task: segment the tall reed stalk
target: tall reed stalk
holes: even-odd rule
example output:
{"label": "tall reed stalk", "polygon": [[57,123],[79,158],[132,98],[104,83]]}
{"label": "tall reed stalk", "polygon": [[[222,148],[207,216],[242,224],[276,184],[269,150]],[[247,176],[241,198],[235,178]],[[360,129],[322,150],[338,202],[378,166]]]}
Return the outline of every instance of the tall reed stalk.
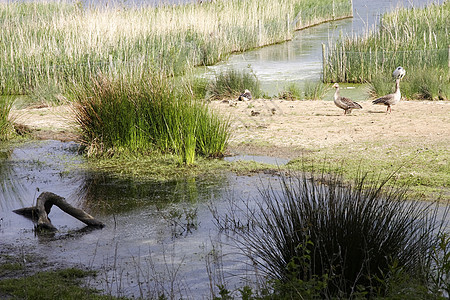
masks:
{"label": "tall reed stalk", "polygon": [[84,82],[99,71],[109,77],[123,75],[131,79],[136,80],[146,75],[151,67],[155,67],[168,75],[181,74],[193,66],[213,64],[225,58],[228,54],[291,39],[294,30],[330,19],[351,15],[351,0],[290,0],[286,1],[266,0],[220,0],[216,1],[205,1],[201,4],[167,5],[139,7],[84,8],[80,5],[69,2],[12,2],[0,3],[0,94],[22,94],[41,86],[49,85],[65,92],[73,82]]}
{"label": "tall reed stalk", "polygon": [[449,99],[448,89],[444,88],[450,84],[450,74],[448,70],[450,60],[449,55],[450,35],[448,31],[450,16],[450,3],[446,1],[440,5],[432,4],[424,8],[399,8],[390,13],[385,14],[380,21],[379,30],[366,33],[364,37],[352,37],[344,38],[334,43],[330,42],[328,50],[325,56],[325,67],[324,82],[370,82],[377,78],[382,77],[390,82],[392,71],[398,66],[403,66],[407,72],[403,81],[416,81],[412,85],[413,89],[406,94],[407,97],[422,97],[423,92],[430,83],[424,80],[424,76],[434,82],[442,82],[440,86],[431,98],[440,98]]}

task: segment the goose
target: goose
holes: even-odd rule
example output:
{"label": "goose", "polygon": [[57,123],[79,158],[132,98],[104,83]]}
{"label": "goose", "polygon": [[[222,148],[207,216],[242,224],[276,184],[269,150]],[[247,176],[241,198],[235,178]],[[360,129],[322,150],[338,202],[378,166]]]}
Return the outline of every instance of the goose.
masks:
{"label": "goose", "polygon": [[400,87],[399,85],[400,81],[400,77],[396,79],[395,91],[394,93],[386,95],[376,99],[371,103],[376,104],[386,105],[387,109],[386,113],[391,112],[391,106],[396,104],[400,101],[401,97]]}
{"label": "goose", "polygon": [[246,90],[239,96],[238,101],[248,101],[252,99],[252,97],[251,93],[248,89],[244,89]]}
{"label": "goose", "polygon": [[403,67],[400,66],[396,68],[393,72],[393,77],[396,79],[402,79],[405,75],[406,72]]}
{"label": "goose", "polygon": [[332,86],[337,89],[336,90],[334,96],[334,102],[336,106],[344,110],[344,115],[349,114],[350,114],[353,109],[361,109],[362,107],[361,105],[355,102],[348,98],[340,96],[340,92],[338,83],[336,83]]}

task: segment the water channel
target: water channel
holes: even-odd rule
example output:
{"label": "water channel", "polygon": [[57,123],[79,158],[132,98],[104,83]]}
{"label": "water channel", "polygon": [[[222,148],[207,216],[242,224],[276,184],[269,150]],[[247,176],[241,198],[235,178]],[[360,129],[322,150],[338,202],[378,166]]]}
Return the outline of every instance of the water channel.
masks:
{"label": "water channel", "polygon": [[[241,70],[248,68],[252,70],[260,82],[263,90],[266,94],[271,96],[276,95],[281,91],[285,90],[286,85],[293,83],[297,84],[301,87],[306,81],[320,81],[322,74],[322,44],[328,45],[328,41],[334,41],[341,36],[361,36],[372,30],[376,29],[382,14],[397,7],[419,7],[431,3],[442,3],[442,0],[431,1],[427,0],[381,0],[375,1],[353,0],[353,18],[346,19],[322,24],[296,32],[292,40],[282,44],[269,46],[251,51],[234,55],[227,60],[214,66],[208,67],[206,72],[207,76],[211,76],[224,70],[230,68]],[[327,99],[332,100],[332,92]],[[359,94],[358,99],[362,100]],[[353,96],[350,91],[349,96]]]}
{"label": "water channel", "polygon": [[[251,274],[242,258],[238,256],[232,242],[223,237],[215,225],[210,206],[223,213],[229,209],[230,201],[235,199],[251,205],[257,202],[260,188],[277,182],[278,178],[269,175],[243,176],[228,173],[216,178],[198,178],[166,183],[139,182],[116,178],[107,174],[90,172],[80,167],[84,162],[78,151],[78,144],[56,141],[39,141],[26,143],[0,150],[0,253],[6,254],[10,248],[23,249],[48,257],[51,264],[76,265],[93,268],[102,272],[90,285],[116,295],[146,297],[180,292],[188,299],[211,299],[210,288],[211,280],[222,280],[242,286],[241,276]],[[282,88],[286,82],[321,78],[321,43],[336,38],[340,34],[360,34],[375,23],[380,13],[398,5],[424,4],[429,1],[360,1],[354,1],[354,18],[325,24],[297,32],[293,41],[232,56],[226,61],[209,69],[213,71],[225,67],[245,68],[249,64],[263,84],[263,88],[273,91]],[[12,213],[14,209],[33,205],[41,191],[50,191],[64,197],[71,203],[86,210],[106,224],[103,230],[86,231],[82,223],[69,217],[57,208],[53,209],[50,215],[52,222],[59,230],[54,236],[42,236],[34,234],[32,221]],[[260,160],[282,165],[286,160],[244,156],[242,159]],[[221,270],[219,275],[213,274],[217,270]]]}

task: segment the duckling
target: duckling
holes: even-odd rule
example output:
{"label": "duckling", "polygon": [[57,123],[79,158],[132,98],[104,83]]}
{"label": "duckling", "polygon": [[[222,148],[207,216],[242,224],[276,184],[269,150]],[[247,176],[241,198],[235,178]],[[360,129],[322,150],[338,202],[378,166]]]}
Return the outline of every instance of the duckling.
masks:
{"label": "duckling", "polygon": [[386,95],[376,99],[371,103],[376,104],[386,105],[387,109],[386,113],[390,113],[391,111],[391,106],[396,104],[400,101],[401,97],[400,86],[399,87],[400,78],[396,79],[395,91],[394,93]]}
{"label": "duckling", "polygon": [[238,101],[248,101],[252,99],[252,97],[251,93],[248,89],[244,89],[246,90],[239,96]]}
{"label": "duckling", "polygon": [[336,83],[332,86],[337,89],[336,90],[334,96],[334,102],[336,106],[344,110],[344,115],[350,114],[353,109],[361,109],[362,107],[361,105],[355,102],[348,98],[340,96],[340,92],[338,83]]}

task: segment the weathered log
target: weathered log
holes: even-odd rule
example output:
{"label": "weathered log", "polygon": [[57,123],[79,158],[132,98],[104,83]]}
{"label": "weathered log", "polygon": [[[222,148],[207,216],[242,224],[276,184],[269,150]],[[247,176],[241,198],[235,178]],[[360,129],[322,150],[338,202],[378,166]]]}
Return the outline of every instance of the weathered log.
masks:
{"label": "weathered log", "polygon": [[48,215],[53,205],[55,205],[63,211],[84,223],[89,226],[103,228],[104,224],[82,210],[74,207],[71,205],[62,197],[50,192],[42,192],[37,199],[36,206],[30,207],[14,210],[15,213],[23,215],[30,218],[37,219],[37,227],[40,229],[57,230],[53,225],[48,217]]}

